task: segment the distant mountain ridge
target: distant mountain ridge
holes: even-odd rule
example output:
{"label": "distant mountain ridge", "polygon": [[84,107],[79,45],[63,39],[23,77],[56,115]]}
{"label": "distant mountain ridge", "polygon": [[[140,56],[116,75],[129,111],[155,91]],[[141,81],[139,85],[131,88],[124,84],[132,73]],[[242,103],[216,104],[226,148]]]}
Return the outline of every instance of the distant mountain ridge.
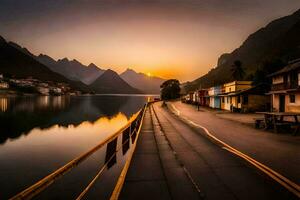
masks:
{"label": "distant mountain ridge", "polygon": [[143,93],[139,90],[131,86],[125,81],[115,72],[112,70],[108,69],[89,86],[97,93],[104,94],[140,94]]}
{"label": "distant mountain ridge", "polygon": [[265,27],[260,29],[248,37],[242,45],[231,53],[221,55],[218,61],[218,66],[213,69],[203,76],[187,84],[189,89],[195,89],[200,87],[204,88],[234,80],[231,73],[231,66],[235,60],[240,60],[243,64],[246,74],[246,78],[254,74],[256,70],[260,68],[265,63],[276,59],[280,59],[286,62],[300,57],[300,9],[291,15],[274,20]]}
{"label": "distant mountain ridge", "polygon": [[44,81],[61,82],[69,84],[73,89],[88,92],[90,91],[88,87],[84,84],[78,81],[72,81],[57,73],[52,71],[46,66],[37,61],[27,49],[23,48],[19,48],[15,46],[15,43],[8,43],[5,39],[0,36],[0,73],[6,76],[10,76],[18,78],[23,78],[32,77]]}
{"label": "distant mountain ridge", "polygon": [[132,86],[146,93],[151,94],[159,94],[160,92],[160,86],[165,80],[161,78],[153,76],[148,76],[142,73],[138,73],[133,70],[128,68],[127,70],[120,74],[120,77]]}
{"label": "distant mountain ridge", "polygon": [[46,55],[42,54],[41,54],[35,58],[42,63],[50,68],[51,70],[63,75],[72,80],[79,80],[86,84],[89,84],[96,80],[100,75],[104,73],[105,70],[99,69],[96,65],[92,63],[87,66],[84,65],[75,59],[71,60],[67,60],[69,59],[67,58],[60,59],[56,61],[52,58]]}
{"label": "distant mountain ridge", "polygon": [[40,55],[36,56],[30,52],[27,48],[22,47],[16,43],[12,42],[8,43],[21,51],[26,54],[34,58],[46,66],[53,71],[58,73],[66,77],[71,80],[78,81],[80,81],[86,84],[90,84],[91,83],[102,74],[105,70],[100,69],[99,67],[92,63],[91,62],[88,66],[84,65],[75,59],[71,60],[67,58],[60,59],[56,61],[56,60],[47,55],[43,54],[38,54]]}
{"label": "distant mountain ridge", "polygon": [[[101,69],[93,63],[91,63],[87,66],[81,63],[77,59],[70,60],[66,58],[56,60],[45,54],[40,54],[37,56],[33,54],[26,48],[21,46],[16,43],[12,42],[8,42],[8,45],[14,48],[28,57],[35,60],[39,63],[45,67],[49,68],[51,71],[59,74],[68,80],[79,83],[80,82],[85,83],[81,86],[97,93],[118,93],[122,94],[127,93],[131,94],[135,93],[139,93],[158,94],[160,91],[160,84],[166,80],[156,77],[152,76],[150,77],[142,73],[138,73],[131,69],[128,69],[119,75],[112,70],[105,70]],[[102,78],[98,80],[106,71],[107,73]],[[99,87],[99,83],[104,84]],[[111,81],[113,80],[117,81],[114,83]],[[34,71],[30,73],[34,74]],[[123,86],[125,88],[121,90]],[[23,72],[19,72],[20,74]],[[2,38],[6,42],[6,41]]]}

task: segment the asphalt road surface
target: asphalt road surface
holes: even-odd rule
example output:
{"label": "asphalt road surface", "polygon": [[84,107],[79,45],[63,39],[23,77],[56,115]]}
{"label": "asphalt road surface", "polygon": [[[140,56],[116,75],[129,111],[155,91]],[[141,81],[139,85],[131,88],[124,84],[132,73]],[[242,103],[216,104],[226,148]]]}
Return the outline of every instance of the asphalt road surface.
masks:
{"label": "asphalt road surface", "polygon": [[[120,199],[252,199],[297,199],[291,193],[275,181],[244,160],[221,147],[206,137],[203,129],[193,127],[188,124],[172,113],[166,107],[162,107],[159,101],[148,108],[144,120],[143,126],[132,161],[130,165],[120,197]],[[219,131],[227,130],[227,121],[220,125],[219,119],[207,112],[201,117],[206,118],[204,123],[210,123],[212,127],[217,126]],[[193,108],[179,103],[175,103],[175,111],[188,115]],[[199,113],[195,111],[191,116],[198,119]],[[244,136],[239,139],[243,142]],[[236,132],[232,137],[238,135]],[[252,148],[257,148],[254,144]]]}

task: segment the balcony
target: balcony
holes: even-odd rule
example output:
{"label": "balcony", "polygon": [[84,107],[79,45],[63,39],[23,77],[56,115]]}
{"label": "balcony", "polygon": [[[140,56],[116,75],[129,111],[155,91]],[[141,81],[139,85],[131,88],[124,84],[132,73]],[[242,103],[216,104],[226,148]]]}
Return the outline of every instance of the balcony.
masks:
{"label": "balcony", "polygon": [[273,91],[286,90],[291,89],[295,89],[299,88],[298,81],[293,81],[291,82],[287,82],[275,84],[272,84],[271,90]]}

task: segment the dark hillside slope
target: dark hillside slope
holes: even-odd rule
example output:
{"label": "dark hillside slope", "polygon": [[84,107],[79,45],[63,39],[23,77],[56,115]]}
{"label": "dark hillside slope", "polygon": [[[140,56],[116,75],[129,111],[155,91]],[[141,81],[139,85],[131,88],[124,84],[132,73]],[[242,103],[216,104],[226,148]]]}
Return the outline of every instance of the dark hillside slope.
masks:
{"label": "dark hillside slope", "polygon": [[218,66],[203,76],[188,84],[188,88],[192,89],[200,86],[203,87],[209,87],[213,85],[220,84],[233,80],[231,73],[231,66],[235,60],[240,60],[243,64],[246,74],[245,78],[250,77],[254,74],[256,70],[260,68],[264,63],[279,59],[286,62],[300,57],[300,37],[299,39],[300,31],[300,10],[291,15],[275,20],[267,25],[267,26],[250,35],[242,45],[231,53],[220,57]]}
{"label": "dark hillside slope", "polygon": [[106,94],[138,94],[143,93],[137,89],[132,87],[126,82],[115,72],[109,69],[108,69],[89,86],[97,93]]}
{"label": "dark hillside slope", "polygon": [[1,36],[0,38],[0,73],[5,74],[3,75],[19,78],[33,77],[34,78],[45,81],[62,82],[69,84],[73,89],[80,90],[85,92],[89,91],[88,87],[84,84],[80,82],[71,81],[63,76],[52,71],[42,64],[37,61],[31,56],[25,53],[6,42]]}

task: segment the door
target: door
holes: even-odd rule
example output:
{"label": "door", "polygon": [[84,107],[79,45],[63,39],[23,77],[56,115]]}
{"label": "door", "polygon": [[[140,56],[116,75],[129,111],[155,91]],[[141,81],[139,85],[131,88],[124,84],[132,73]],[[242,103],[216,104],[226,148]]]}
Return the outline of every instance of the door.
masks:
{"label": "door", "polygon": [[279,95],[279,112],[285,112],[285,95]]}

